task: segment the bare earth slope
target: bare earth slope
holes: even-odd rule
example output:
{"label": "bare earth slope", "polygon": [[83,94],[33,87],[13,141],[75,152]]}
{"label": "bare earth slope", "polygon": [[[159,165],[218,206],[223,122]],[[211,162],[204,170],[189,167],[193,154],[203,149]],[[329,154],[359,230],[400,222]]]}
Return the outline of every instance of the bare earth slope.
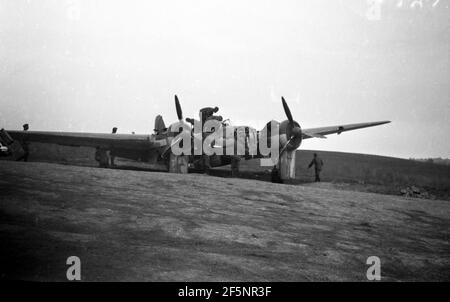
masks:
{"label": "bare earth slope", "polygon": [[317,185],[299,186],[276,184],[252,180],[211,177],[195,174],[184,175],[79,167],[46,163],[29,163],[0,161],[0,236],[1,252],[0,267],[1,279],[54,280],[66,280],[66,258],[75,255],[81,258],[82,280],[161,281],[253,281],[366,280],[366,258],[373,255],[380,257],[382,280],[450,280],[450,202],[437,200],[410,200],[393,196],[328,189]]}
{"label": "bare earth slope", "polygon": [[[371,192],[396,195],[400,195],[400,191],[410,186],[415,186],[433,195],[438,199],[450,200],[450,166],[440,165],[429,163],[390,157],[362,154],[324,151],[304,150],[297,150],[296,163],[296,181],[301,183],[312,182],[314,178],[314,169],[306,169],[316,151],[326,164],[321,174],[322,181],[335,183],[340,187],[355,191]],[[76,165],[98,167],[94,157],[95,149],[87,147],[70,147],[51,144],[31,143],[29,161],[49,162]],[[243,160],[240,165],[241,177],[252,179],[260,179],[270,181],[270,172],[265,171],[271,167],[260,167],[260,160]],[[116,158],[116,163],[120,169],[153,169],[147,163],[135,162]],[[230,175],[230,166],[212,170],[215,174],[227,177]]]}

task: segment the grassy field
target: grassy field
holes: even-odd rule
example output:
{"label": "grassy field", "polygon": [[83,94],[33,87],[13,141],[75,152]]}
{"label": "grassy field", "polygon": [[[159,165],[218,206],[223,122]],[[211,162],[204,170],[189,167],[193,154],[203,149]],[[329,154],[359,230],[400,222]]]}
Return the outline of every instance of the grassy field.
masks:
{"label": "grassy field", "polygon": [[[313,152],[317,152],[324,162],[324,166],[321,176],[323,182],[331,182],[338,185],[347,184],[347,188],[356,190],[363,189],[366,191],[393,194],[400,194],[400,190],[409,186],[416,186],[429,192],[438,198],[443,199],[450,200],[450,167],[447,166],[404,159],[372,155],[336,152],[305,150],[298,150],[296,156],[296,174],[297,182],[306,183],[314,180],[314,173],[313,169],[306,169],[313,156]],[[244,175],[249,172],[254,173],[262,173],[265,169],[259,166],[259,161],[255,160],[242,162],[241,169]],[[269,179],[268,174],[264,179]]]}
{"label": "grassy field", "polygon": [[449,233],[450,225],[450,202],[439,200],[406,199],[396,196],[322,188],[327,183],[298,186],[257,181],[250,179],[223,178],[198,174],[186,175],[96,168],[33,162],[28,163],[1,161],[0,169],[0,280],[66,281],[67,257],[75,255],[81,259],[81,281],[366,281],[367,260],[370,255],[381,259],[381,281],[450,281]]}
{"label": "grassy field", "polygon": [[[450,166],[441,165],[404,159],[380,156],[339,152],[317,151],[325,164],[321,177],[323,182],[331,183],[341,189],[399,195],[401,189],[410,186],[416,186],[428,192],[439,199],[450,200]],[[47,144],[32,143],[30,147],[30,161],[38,161],[87,166],[97,166],[94,156],[94,149],[85,147],[69,147]],[[314,169],[306,169],[315,151],[311,150],[298,150],[296,158],[296,183],[311,183],[314,179]],[[267,167],[260,167],[259,160],[241,161],[241,177],[246,178],[265,180],[270,181],[270,174]],[[229,166],[213,171],[213,175],[222,176],[229,176]],[[125,168],[131,162],[122,162],[118,159],[117,163]],[[145,168],[145,165],[136,165],[137,168]]]}

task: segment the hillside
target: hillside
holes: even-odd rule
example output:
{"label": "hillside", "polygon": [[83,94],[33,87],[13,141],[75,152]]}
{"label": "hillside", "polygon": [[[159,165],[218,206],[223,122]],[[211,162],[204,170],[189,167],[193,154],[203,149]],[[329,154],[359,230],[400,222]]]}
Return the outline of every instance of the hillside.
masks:
{"label": "hillside", "polygon": [[327,189],[319,185],[297,186],[268,183],[254,180],[223,178],[200,175],[185,175],[151,172],[116,170],[43,163],[30,163],[1,161],[0,166],[0,238],[2,245],[0,252],[0,279],[66,281],[66,258],[76,254],[81,260],[82,281],[366,281],[366,261],[369,256],[380,257],[382,281],[450,281],[450,262],[448,240],[450,225],[450,202],[434,200],[408,200],[394,196]]}
{"label": "hillside", "polygon": [[[427,162],[372,155],[339,152],[317,151],[325,164],[322,176],[323,182],[332,182],[336,188],[399,195],[401,189],[410,186],[416,186],[429,192],[438,199],[450,200],[450,166],[440,165]],[[30,161],[39,161],[88,166],[97,166],[94,156],[94,149],[85,147],[68,147],[48,144],[32,143],[30,147]],[[307,167],[315,151],[311,150],[298,150],[296,160],[296,174],[297,180],[293,183],[309,183],[314,180],[313,169],[308,170]],[[268,168],[259,166],[259,160],[241,161],[241,177],[246,178],[270,181],[270,173],[267,172]],[[121,168],[136,169],[149,169],[148,165],[117,159],[117,163]],[[212,174],[218,176],[229,176],[229,167],[217,168]]]}
{"label": "hillside", "polygon": [[[296,157],[296,174],[297,182],[302,183],[312,182],[314,179],[314,173],[313,169],[306,169],[313,156],[313,152],[317,152],[324,162],[324,167],[321,176],[323,182],[331,182],[342,188],[398,195],[401,189],[410,186],[416,186],[426,190],[438,198],[450,200],[450,167],[436,164],[383,156],[337,152],[305,150],[298,150]],[[242,162],[242,172],[259,173],[267,169],[259,166],[259,161],[255,160]],[[269,180],[271,176],[263,174],[259,177]]]}

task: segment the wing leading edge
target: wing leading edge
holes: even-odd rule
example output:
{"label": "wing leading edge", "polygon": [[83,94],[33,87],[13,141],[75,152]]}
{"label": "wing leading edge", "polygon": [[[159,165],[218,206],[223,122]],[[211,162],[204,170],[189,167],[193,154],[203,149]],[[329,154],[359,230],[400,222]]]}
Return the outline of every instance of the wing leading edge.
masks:
{"label": "wing leading edge", "polygon": [[339,134],[343,132],[364,128],[376,126],[386,124],[391,122],[389,121],[379,121],[377,122],[359,123],[342,125],[323,127],[316,128],[302,129],[302,139],[315,138],[326,138],[326,135],[335,134]]}
{"label": "wing leading edge", "polygon": [[73,146],[81,146],[107,148],[115,148],[135,150],[147,150],[163,146],[166,144],[165,140],[154,140],[148,135],[125,134],[95,133],[69,132],[37,131],[7,131],[8,134],[15,140],[31,142],[52,143],[60,145]]}
{"label": "wing leading edge", "polygon": [[[33,142],[50,143],[69,146],[81,146],[107,148],[115,148],[135,150],[147,150],[162,147],[168,144],[166,139],[159,140],[155,140],[149,135],[125,134],[95,133],[71,132],[41,131],[6,131],[14,140]],[[302,129],[302,139],[315,138],[326,138],[326,135],[335,134],[339,134],[343,132],[390,123],[390,121],[381,121],[377,122],[360,123],[314,128]]]}

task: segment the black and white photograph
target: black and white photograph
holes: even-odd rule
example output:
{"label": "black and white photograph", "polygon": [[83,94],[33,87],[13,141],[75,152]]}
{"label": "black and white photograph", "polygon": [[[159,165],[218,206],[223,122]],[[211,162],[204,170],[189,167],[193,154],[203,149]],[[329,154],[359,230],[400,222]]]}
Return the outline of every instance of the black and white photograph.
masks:
{"label": "black and white photograph", "polygon": [[308,282],[450,282],[450,0],[148,0],[0,0],[0,281],[52,282],[158,282],[179,284],[171,292],[172,297],[196,297],[208,300],[220,297],[268,297],[276,295],[276,283]]}

